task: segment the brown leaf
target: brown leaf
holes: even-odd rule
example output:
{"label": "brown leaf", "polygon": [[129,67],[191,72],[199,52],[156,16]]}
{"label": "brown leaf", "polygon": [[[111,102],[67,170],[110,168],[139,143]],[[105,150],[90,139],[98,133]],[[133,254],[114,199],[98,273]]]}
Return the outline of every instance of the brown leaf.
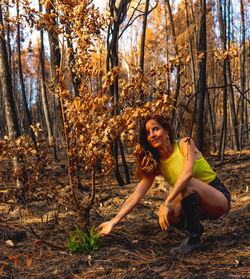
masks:
{"label": "brown leaf", "polygon": [[27,256],[27,258],[26,263],[28,268],[31,268],[32,266],[32,255],[30,252]]}
{"label": "brown leaf", "polygon": [[44,258],[44,251],[41,245],[40,247],[40,258]]}
{"label": "brown leaf", "polygon": [[50,5],[50,0],[44,0],[40,3],[44,5],[45,9],[48,9]]}
{"label": "brown leaf", "polygon": [[5,262],[1,262],[0,275],[1,277],[2,273],[3,275],[4,269],[8,264]]}

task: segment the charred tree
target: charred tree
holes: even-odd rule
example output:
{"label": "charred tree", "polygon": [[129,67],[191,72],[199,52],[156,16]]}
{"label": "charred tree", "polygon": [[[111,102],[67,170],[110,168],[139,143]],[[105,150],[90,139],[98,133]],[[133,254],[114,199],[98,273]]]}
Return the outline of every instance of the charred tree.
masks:
{"label": "charred tree", "polygon": [[[69,63],[69,69],[70,67],[72,81],[75,95],[75,97],[79,94],[79,90],[78,89],[80,84],[80,80],[79,79],[73,70],[75,66],[75,62],[73,48],[74,50],[73,45],[71,40],[68,35],[67,38],[67,46],[69,50],[70,48]],[[66,32],[69,36],[71,32],[70,25],[68,22],[66,25]]]}
{"label": "charred tree", "polygon": [[[112,24],[108,27],[107,46],[107,51],[106,68],[108,72],[115,67],[117,67],[119,62],[118,55],[118,47],[119,31],[121,23],[125,20],[127,13],[128,6],[131,0],[121,0],[117,8],[116,0],[109,0],[109,7],[111,16],[115,18]],[[113,106],[113,114],[118,116],[119,112],[118,104],[119,96],[118,75],[115,79],[114,84],[110,85],[110,94],[113,98],[114,101]],[[119,145],[119,138],[113,145],[113,153],[116,163],[115,170],[115,174],[118,184],[122,186],[125,184],[120,172],[118,159],[119,155],[118,151]],[[123,159],[123,165],[125,170],[128,169],[127,165],[126,160]],[[124,150],[120,148],[120,151]],[[121,142],[120,145],[121,148]]]}
{"label": "charred tree", "polygon": [[17,22],[17,40],[18,60],[18,66],[19,78],[21,89],[21,93],[23,104],[26,122],[26,129],[28,130],[31,137],[36,147],[36,144],[37,146],[35,135],[31,127],[32,123],[31,114],[29,110],[26,95],[24,82],[22,66],[21,52],[20,33],[19,11],[19,2],[18,0],[16,4]]}
{"label": "charred tree", "polygon": [[[223,65],[223,93],[223,119],[221,131],[220,145],[219,148],[218,158],[222,161],[224,160],[224,154],[226,141],[227,121],[227,81],[226,64],[226,60],[224,60]],[[226,50],[226,26],[225,17],[226,13],[225,4],[224,7],[224,18],[222,14],[222,9],[221,0],[217,0],[217,8],[219,24],[220,33],[220,37],[221,43],[223,50]]]}
{"label": "charred tree", "polygon": [[[44,55],[44,34],[42,28],[40,31],[40,41],[41,41],[40,45],[39,54],[41,74],[41,96],[43,112],[44,116],[50,145],[53,146],[54,144],[54,138],[52,126],[51,117],[50,117],[48,101],[46,88],[45,84],[46,80],[45,73],[45,69],[44,60],[45,62]],[[56,160],[58,159],[55,145],[53,148],[54,159]],[[42,12],[42,6],[39,0],[39,11]]]}
{"label": "charred tree", "polygon": [[[52,24],[46,28],[48,28],[48,34],[50,50],[50,66],[52,82],[52,89],[55,93],[58,82],[57,74],[56,72],[58,67],[59,69],[61,62],[61,54],[60,50],[58,34],[56,30],[57,24],[57,23],[54,17],[50,17],[54,24]],[[54,134],[58,139],[61,135],[63,123],[62,112],[60,100],[59,96],[55,94],[54,99],[55,112],[54,119],[55,117],[54,125],[53,130],[54,128]],[[52,14],[56,8],[55,7],[55,0],[50,0],[49,5],[46,9],[47,14]]]}
{"label": "charred tree", "polygon": [[141,38],[140,53],[140,67],[143,73],[144,69],[144,57],[145,45],[146,29],[147,25],[147,21],[149,6],[149,0],[146,0],[145,7],[144,15],[143,17],[142,34]]}
{"label": "charred tree", "polygon": [[243,0],[240,0],[240,11],[241,15],[242,31],[242,47],[241,66],[241,70],[240,68],[241,76],[241,91],[243,95],[242,97],[241,95],[241,101],[240,120],[240,140],[241,150],[243,146],[243,144],[244,124],[246,133],[246,134],[248,138],[248,126],[247,119],[248,121],[247,108],[245,111],[245,124],[244,123],[244,109],[245,97],[244,99],[245,92],[246,72],[245,73],[246,51],[246,46],[245,37],[246,39],[245,30],[245,24],[244,5]]}
{"label": "charred tree", "polygon": [[[17,117],[15,109],[14,99],[13,95],[12,86],[11,75],[9,67],[8,56],[4,32],[4,28],[0,28],[0,66],[1,64],[0,71],[0,81],[2,87],[1,89],[4,106],[8,135],[12,139],[16,139],[20,134]],[[19,167],[18,158],[14,156],[13,161],[13,166],[15,173]],[[4,26],[3,22],[2,7],[0,4],[0,26]],[[19,186],[19,180],[16,181],[17,186]]]}
{"label": "charred tree", "polygon": [[203,122],[204,116],[204,104],[206,92],[206,47],[207,49],[206,42],[206,0],[201,0],[200,2],[201,8],[200,6],[201,12],[200,22],[199,43],[198,50],[199,52],[204,54],[204,55],[200,64],[199,65],[199,74],[198,93],[199,91],[198,102],[199,105],[198,110],[198,121],[197,125],[196,142],[198,148],[202,153],[203,149],[203,145],[204,121]]}
{"label": "charred tree", "polygon": [[[165,0],[166,4],[167,4],[167,8],[169,15],[170,22],[172,33],[174,46],[176,55],[178,54],[178,48],[176,42],[176,36],[174,23],[172,13],[170,4],[169,0]],[[173,106],[176,107],[180,89],[180,66],[177,66],[176,71],[176,87],[175,91],[174,98]],[[174,122],[175,118],[175,110],[173,110],[172,115],[172,123]]]}

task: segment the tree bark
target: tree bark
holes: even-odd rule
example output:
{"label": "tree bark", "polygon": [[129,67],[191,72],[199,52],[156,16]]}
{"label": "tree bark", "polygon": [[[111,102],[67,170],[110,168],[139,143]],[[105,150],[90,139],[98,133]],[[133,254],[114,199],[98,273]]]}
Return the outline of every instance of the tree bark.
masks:
{"label": "tree bark", "polygon": [[[18,123],[15,108],[13,94],[12,89],[12,85],[10,71],[9,67],[7,50],[6,45],[5,37],[3,28],[1,28],[0,31],[0,65],[1,63],[0,72],[0,77],[1,81],[3,98],[5,111],[7,126],[8,130],[8,134],[10,138],[15,139],[19,136],[20,136],[20,132],[18,128]],[[3,26],[2,8],[0,4],[0,25]]]}
{"label": "tree bark", "polygon": [[130,179],[129,170],[127,164],[125,155],[123,145],[120,138],[118,139],[119,141],[119,147],[121,155],[123,165],[126,179],[126,184],[129,184],[130,183]]}
{"label": "tree bark", "polygon": [[207,102],[208,106],[208,112],[209,126],[211,138],[213,150],[213,152],[216,152],[216,146],[215,131],[213,117],[212,110],[211,106],[210,97],[209,91],[206,91]]}
{"label": "tree bark", "polygon": [[[165,25],[166,41],[166,56],[167,64],[169,64],[169,40],[168,27],[167,29],[168,25],[167,11],[168,10],[164,9],[165,17],[165,21],[166,27]],[[167,91],[166,89],[168,96],[170,93],[170,76],[169,72],[167,72],[166,76],[167,86],[166,84]]]}
{"label": "tree bark", "polygon": [[146,29],[147,23],[147,19],[149,7],[149,0],[146,0],[145,7],[144,15],[143,17],[142,34],[141,39],[140,56],[140,67],[143,73],[144,69],[144,57],[145,43]]}
{"label": "tree bark", "polygon": [[[139,64],[142,71],[143,73],[144,71],[144,65],[145,47],[145,40],[146,34],[147,20],[149,5],[149,0],[146,0],[144,14],[143,18],[142,31],[141,39],[140,52],[140,57]],[[143,103],[144,101],[144,96],[142,91],[141,90],[140,98]]]}
{"label": "tree bark", "polygon": [[193,91],[196,95],[196,80],[195,65],[194,60],[193,49],[192,42],[189,30],[190,30],[189,16],[188,13],[188,5],[187,0],[185,0],[185,6],[186,24],[188,32],[188,33],[189,51],[191,59],[191,70],[193,86]]}
{"label": "tree bark", "polygon": [[[127,12],[128,5],[131,0],[121,0],[118,7],[116,7],[116,0],[109,0],[109,7],[111,16],[115,18],[111,27],[110,25],[108,29],[107,44],[107,52],[106,67],[107,71],[117,66],[118,66],[118,49],[119,29],[121,24],[124,20],[126,16]],[[119,100],[119,96],[118,75],[115,79],[114,84],[110,85],[110,94],[113,98],[114,101],[113,106],[114,106],[113,111],[114,116],[119,114],[118,102]],[[117,181],[120,186],[124,185],[125,183],[120,173],[119,166],[118,157],[118,148],[119,138],[114,142],[112,150],[116,163],[115,170],[115,174]],[[126,160],[123,160],[124,170],[127,166]]]}
{"label": "tree bark", "polygon": [[199,105],[198,110],[198,121],[197,125],[196,142],[198,148],[202,153],[203,149],[203,137],[204,129],[203,125],[204,111],[204,104],[206,92],[206,0],[202,0],[200,1],[201,9],[200,27],[199,44],[199,52],[204,53],[204,57],[199,65],[199,82],[198,89],[199,93],[198,102]]}
{"label": "tree bark", "polygon": [[[4,30],[3,28],[0,28],[0,66],[1,64],[0,71],[1,90],[3,97],[4,107],[7,126],[8,134],[9,137],[14,140],[20,135],[15,107],[13,94],[12,87],[11,75],[9,67],[7,50],[6,45]],[[13,166],[14,172],[17,172],[19,165],[18,158],[14,155],[13,162]],[[3,20],[2,11],[2,7],[0,4],[0,26],[4,27]],[[19,186],[19,179],[16,180],[16,185]]]}
{"label": "tree bark", "polygon": [[[41,43],[39,51],[39,55],[41,68],[41,94],[42,104],[44,115],[47,131],[50,145],[54,145],[54,138],[52,126],[51,119],[49,111],[49,107],[48,102],[46,88],[45,84],[46,80],[45,75],[44,54],[44,34],[42,29],[40,32],[40,39]],[[53,147],[53,151],[54,159],[58,160],[56,149],[56,146]],[[39,11],[42,12],[42,6],[39,0]]]}
{"label": "tree bark", "polygon": [[[223,65],[223,79],[224,83],[223,96],[223,119],[221,131],[220,145],[219,148],[218,158],[222,161],[224,160],[224,154],[226,141],[227,121],[227,81],[226,64],[226,60],[224,60]],[[225,17],[226,11],[224,5],[224,17],[223,19],[222,12],[221,0],[217,0],[217,8],[219,24],[220,34],[221,43],[223,50],[226,50],[226,26]]]}
{"label": "tree bark", "polygon": [[[196,110],[197,99],[196,80],[196,72],[194,60],[193,49],[191,37],[189,31],[188,32],[189,50],[190,55],[191,59],[191,69],[193,88],[193,94],[195,94],[195,98],[193,110],[191,123],[190,130],[190,134],[189,132],[190,137],[192,137],[193,127]],[[188,11],[188,5],[187,0],[185,0],[185,10],[186,20],[187,30],[191,29],[190,28],[189,18]]]}
{"label": "tree bark", "polygon": [[[245,36],[245,24],[244,5],[243,0],[240,0],[240,10],[241,14],[242,30],[242,47],[241,64],[240,73],[241,71],[240,77],[241,75],[241,91],[244,97],[245,93],[245,82],[246,78],[245,67],[246,55]],[[240,124],[240,141],[241,149],[243,148],[244,140],[243,141],[244,125],[244,105],[245,101],[243,97],[241,99]],[[246,109],[245,128],[246,131],[246,135],[248,134],[247,111]]]}
{"label": "tree bark", "polygon": [[[165,0],[166,2],[169,15],[170,22],[172,33],[174,46],[176,55],[178,54],[178,49],[176,43],[176,37],[175,28],[174,24],[173,19],[171,8],[169,1],[170,0]],[[180,88],[180,66],[177,66],[176,71],[176,87],[175,91],[174,98],[173,106],[176,107]],[[175,117],[175,111],[173,108],[172,115],[172,124],[174,123]]]}
{"label": "tree bark", "polygon": [[[53,27],[51,26],[48,27],[48,34],[50,50],[50,63],[51,77],[53,81],[53,89],[55,92],[58,81],[58,79],[56,73],[57,66],[58,67],[60,67],[61,59],[61,55],[58,35],[55,30],[55,26],[57,26],[56,20],[53,17],[53,23],[54,21]],[[54,99],[55,105],[55,110],[56,116],[55,114],[56,121],[54,121],[54,135],[58,134],[57,135],[57,137],[60,137],[62,129],[63,124],[62,113],[61,105],[59,96],[55,95]],[[49,6],[46,10],[48,14],[51,14],[55,8],[55,0],[51,0]]]}
{"label": "tree bark", "polygon": [[[230,117],[232,124],[232,126],[230,130],[232,135],[233,147],[235,151],[239,151],[240,149],[239,142],[238,123],[235,110],[234,93],[233,87],[232,85],[233,83],[231,73],[231,67],[230,60],[226,60],[227,74],[227,79],[229,82],[229,102],[230,110],[229,108]],[[230,19],[228,22],[228,37],[229,39],[230,37],[230,32],[231,34],[230,27]],[[228,2],[228,15],[229,19],[231,18],[230,14],[230,0]],[[230,49],[230,40],[231,42],[230,38],[228,41],[228,49]]]}
{"label": "tree bark", "polygon": [[[10,25],[8,21],[7,26],[7,44],[8,58],[9,68],[11,71],[11,52],[10,37]],[[9,16],[9,0],[7,2],[6,8],[7,12],[7,16]]]}
{"label": "tree bark", "polygon": [[[70,68],[72,81],[75,95],[75,97],[78,96],[79,92],[78,87],[79,89],[80,81],[79,79],[73,70],[75,66],[75,62],[73,50],[73,45],[69,37],[67,37],[67,46],[69,50],[70,48],[69,62],[69,66]],[[68,23],[66,26],[66,32],[69,36],[70,34],[70,27]]]}
{"label": "tree bark", "polygon": [[25,87],[24,83],[22,67],[21,54],[20,32],[19,13],[19,1],[16,2],[17,23],[17,40],[18,60],[18,65],[19,77],[21,88],[21,92],[24,110],[25,114],[26,123],[26,129],[28,130],[31,137],[36,147],[36,144],[37,146],[35,135],[31,127],[32,123],[31,115],[29,110],[26,96]]}

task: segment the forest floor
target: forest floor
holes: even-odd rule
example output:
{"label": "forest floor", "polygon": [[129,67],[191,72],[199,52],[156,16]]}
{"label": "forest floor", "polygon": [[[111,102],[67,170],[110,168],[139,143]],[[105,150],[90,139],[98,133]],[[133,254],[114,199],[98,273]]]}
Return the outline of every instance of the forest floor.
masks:
{"label": "forest floor", "polygon": [[[43,201],[38,201],[31,204],[26,208],[10,211],[7,204],[0,201],[0,278],[23,278],[99,278],[136,278],[148,279],[173,278],[250,278],[249,220],[250,150],[239,153],[227,153],[223,164],[213,155],[206,158],[217,172],[219,178],[226,184],[232,195],[232,209],[225,216],[213,221],[204,221],[205,232],[202,237],[203,247],[198,251],[186,256],[172,256],[168,251],[173,247],[178,245],[184,237],[184,234],[171,227],[166,231],[162,231],[158,223],[157,210],[166,195],[166,185],[161,177],[157,177],[154,184],[140,204],[120,223],[115,227],[111,234],[104,238],[100,249],[88,255],[74,255],[67,251],[66,244],[68,233],[74,226],[75,221],[72,212],[61,211],[57,220],[52,218],[48,209]],[[96,226],[113,217],[136,185],[136,181],[121,187],[111,175],[105,178],[97,178],[97,186],[95,203],[90,213],[91,225]],[[45,175],[56,176],[59,187],[57,191],[64,191],[67,187],[67,171],[62,160],[58,162],[51,162],[50,169]],[[45,241],[62,249],[58,249],[39,241],[37,236],[42,237]],[[81,181],[82,185],[90,185],[90,181],[87,177]],[[4,185],[0,185],[0,190],[9,188]],[[133,165],[132,160],[129,164],[132,172]],[[24,232],[17,236],[14,232]],[[32,233],[31,226],[36,235]]]}

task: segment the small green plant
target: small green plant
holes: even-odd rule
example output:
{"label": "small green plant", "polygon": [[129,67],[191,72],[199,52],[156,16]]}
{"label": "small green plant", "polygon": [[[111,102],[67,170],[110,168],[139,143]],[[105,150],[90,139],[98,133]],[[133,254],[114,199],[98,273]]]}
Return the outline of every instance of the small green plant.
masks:
{"label": "small green plant", "polygon": [[93,227],[89,230],[86,233],[81,231],[77,225],[76,228],[74,232],[70,233],[69,232],[69,237],[67,240],[67,246],[70,251],[71,252],[75,254],[83,254],[81,253],[87,254],[91,252],[91,251],[95,251],[99,249],[101,244],[100,236],[97,230]]}

